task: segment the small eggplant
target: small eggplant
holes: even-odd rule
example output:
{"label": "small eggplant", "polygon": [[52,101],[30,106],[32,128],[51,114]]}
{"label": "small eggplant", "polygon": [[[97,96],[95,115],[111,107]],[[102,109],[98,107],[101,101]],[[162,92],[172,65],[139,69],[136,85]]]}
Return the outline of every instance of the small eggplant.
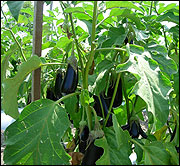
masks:
{"label": "small eggplant", "polygon": [[86,151],[83,159],[81,165],[97,165],[95,164],[98,159],[102,156],[104,151],[103,148],[99,147],[98,148],[95,144],[94,146],[94,140],[88,147]]}
{"label": "small eggplant", "polygon": [[87,144],[87,140],[89,136],[89,130],[87,126],[85,126],[80,136],[79,148],[79,152],[83,153],[84,155],[85,151]]}
{"label": "small eggplant", "polygon": [[61,91],[61,87],[63,79],[62,76],[62,72],[59,70],[56,76],[55,87],[55,94],[57,99],[60,99],[62,96]]}
{"label": "small eggplant", "polygon": [[69,60],[66,72],[65,77],[62,83],[61,92],[67,94],[69,94],[75,92],[76,88],[77,88],[78,80],[78,72],[77,61],[75,57],[76,56],[71,56]]}
{"label": "small eggplant", "polygon": [[130,128],[129,132],[133,139],[134,138],[138,138],[139,134],[139,127],[135,121],[133,121],[130,127]]}
{"label": "small eggplant", "polygon": [[50,100],[56,101],[57,99],[54,94],[52,90],[49,88],[47,89],[47,93],[46,98],[48,99],[52,99]]}

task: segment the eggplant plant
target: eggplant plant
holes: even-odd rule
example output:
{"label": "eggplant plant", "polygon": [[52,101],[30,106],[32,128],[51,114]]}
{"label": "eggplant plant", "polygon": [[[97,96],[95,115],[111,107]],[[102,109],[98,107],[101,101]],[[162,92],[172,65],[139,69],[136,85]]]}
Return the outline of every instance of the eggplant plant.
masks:
{"label": "eggplant plant", "polygon": [[[29,6],[23,1],[4,1],[1,6],[7,5],[9,10],[7,13],[2,6],[1,54],[1,88],[2,110],[16,120],[5,129],[5,148],[3,158],[6,165],[68,165],[72,164],[81,165],[134,165],[178,165],[179,161],[179,71],[179,4],[174,3],[167,5],[163,2],[155,1],[44,1],[44,7],[50,7],[49,16],[43,15],[43,24],[42,43],[43,57],[32,55],[32,51],[34,46],[32,42],[33,36],[32,28],[34,16],[33,5]],[[39,100],[27,102],[28,95],[33,86],[31,80],[35,78],[31,72],[41,67],[41,92]],[[133,162],[130,156],[134,152],[138,156]],[[171,23],[171,27],[164,26],[164,21]],[[19,113],[18,108],[23,106],[23,111]],[[59,4],[53,8],[54,2]],[[21,63],[15,63],[19,59]]]}

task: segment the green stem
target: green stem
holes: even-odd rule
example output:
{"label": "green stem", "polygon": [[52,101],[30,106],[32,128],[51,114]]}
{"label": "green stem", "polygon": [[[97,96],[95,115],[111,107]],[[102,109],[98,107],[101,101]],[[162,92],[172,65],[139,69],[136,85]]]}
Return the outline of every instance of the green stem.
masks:
{"label": "green stem", "polygon": [[65,63],[44,63],[46,64],[42,64],[41,66],[54,65],[68,65]]}
{"label": "green stem", "polygon": [[103,118],[104,120],[105,118],[104,111],[103,107],[100,96],[98,94],[98,97],[100,104],[102,112]]}
{"label": "green stem", "polygon": [[91,109],[89,105],[85,107],[87,117],[88,123],[88,127],[91,132],[92,128],[92,122]]}
{"label": "green stem", "polygon": [[111,48],[100,48],[95,50],[95,52],[104,51],[116,50],[119,51],[125,51],[126,53],[126,50],[121,48],[113,48],[109,47]]}
{"label": "green stem", "polygon": [[150,11],[149,15],[153,14],[152,13],[152,11],[153,1],[151,1]]}
{"label": "green stem", "polygon": [[114,101],[118,87],[119,82],[121,74],[122,73],[118,73],[118,74],[115,86],[113,94],[109,108],[108,113],[105,120],[104,127],[105,127],[111,113],[111,111]]}
{"label": "green stem", "polygon": [[133,139],[130,139],[130,141],[138,145],[141,149],[145,151],[145,149],[140,143]]}
{"label": "green stem", "polygon": [[86,89],[88,89],[88,75],[89,69],[92,64],[94,58],[95,50],[94,52],[95,48],[95,34],[96,30],[97,14],[97,1],[94,1],[93,17],[92,26],[91,41],[91,50],[89,58],[85,68],[84,83],[85,84],[84,87]]}
{"label": "green stem", "polygon": [[71,23],[72,30],[75,42],[78,53],[79,58],[82,71],[82,74],[84,74],[84,64],[82,59],[81,56],[78,43],[75,32],[73,21],[72,17],[72,13],[69,13],[69,15]]}
{"label": "green stem", "polygon": [[129,105],[129,101],[126,91],[126,89],[124,81],[124,75],[122,75],[122,86],[123,90],[126,103],[127,113],[128,122],[130,118],[130,112]]}
{"label": "green stem", "polygon": [[168,50],[168,46],[167,41],[166,33],[164,29],[164,24],[162,27],[165,40],[165,45],[167,50]]}
{"label": "green stem", "polygon": [[6,30],[10,32],[13,38],[18,46],[20,50],[20,52],[25,62],[26,61],[27,61],[24,55],[21,47],[19,43],[15,37],[15,36],[12,30],[2,27],[2,29]]}
{"label": "green stem", "polygon": [[72,93],[62,97],[58,100],[55,102],[58,104],[62,101],[68,98],[73,96],[78,95],[81,93],[79,92],[74,92],[76,93]]}

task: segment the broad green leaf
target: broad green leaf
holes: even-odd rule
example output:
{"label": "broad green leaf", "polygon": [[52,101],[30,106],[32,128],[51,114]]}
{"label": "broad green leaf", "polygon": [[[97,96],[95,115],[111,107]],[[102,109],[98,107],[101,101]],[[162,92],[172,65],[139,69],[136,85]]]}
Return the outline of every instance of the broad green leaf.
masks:
{"label": "broad green leaf", "polygon": [[175,16],[173,12],[168,12],[162,15],[158,16],[156,20],[160,22],[165,21],[171,22],[175,23],[179,25],[179,16]]}
{"label": "broad green leaf", "polygon": [[[109,151],[110,159],[110,165],[131,165],[131,162],[129,158],[130,153],[125,153],[125,151],[130,151],[130,147],[129,145],[127,146],[128,145],[123,145],[123,143],[120,143],[121,145],[120,149],[117,148],[117,144],[116,135],[114,131],[115,130],[113,130],[109,128],[105,128],[104,133],[105,131],[105,137],[107,141]],[[129,131],[125,131],[120,134],[124,134],[120,136],[124,136],[124,140],[124,141],[128,141],[129,140],[125,140],[127,137],[129,133],[127,132]]]}
{"label": "broad green leaf", "polygon": [[56,45],[55,42],[47,41],[46,43],[42,44],[42,50],[46,49],[47,48],[54,47]]}
{"label": "broad green leaf", "polygon": [[96,68],[97,71],[100,72],[104,71],[106,69],[111,69],[114,65],[115,63],[107,59],[105,59],[99,63]]}
{"label": "broad green leaf", "polygon": [[7,128],[5,131],[5,135],[6,139],[5,141],[6,147],[4,153],[4,162],[8,165],[60,165],[69,164],[70,157],[65,151],[63,147],[60,142],[64,134],[69,127],[70,123],[65,109],[61,107],[56,103],[51,100],[47,99],[41,99],[33,102],[24,108],[20,115],[18,119],[9,126]]}
{"label": "broad green leaf", "polygon": [[166,149],[166,151],[170,154],[171,158],[170,156],[170,163],[171,161],[170,165],[178,165],[179,163],[179,155],[178,157],[177,152],[175,148],[174,144],[170,143],[171,142],[167,142],[165,143]]}
{"label": "broad green leaf", "polygon": [[34,14],[33,16],[34,13],[31,8],[23,8],[22,7],[21,12],[26,13],[32,16],[33,18]]}
{"label": "broad green leaf", "polygon": [[106,4],[106,9],[117,7],[120,7],[125,8],[123,7],[128,8],[135,9],[141,11],[143,13],[145,12],[140,8],[135,5],[130,1],[107,1]]}
{"label": "broad green leaf", "polygon": [[67,45],[71,42],[72,42],[72,39],[68,39],[67,37],[61,37],[57,42],[57,44],[56,44],[58,48],[60,48],[65,49]]}
{"label": "broad green leaf", "polygon": [[70,97],[64,100],[65,108],[68,113],[69,113],[71,121],[72,119],[73,121],[73,123],[76,128],[80,127],[79,126],[79,122],[81,121],[81,111],[79,109],[79,103],[78,98],[77,96],[74,96]]}
{"label": "broad green leaf", "polygon": [[93,85],[92,88],[93,93],[98,96],[101,92],[105,89],[108,77],[108,73],[109,73],[107,69],[103,71],[99,73],[99,74],[96,79],[96,80]]}
{"label": "broad green leaf", "polygon": [[16,20],[17,21],[18,21],[18,17],[21,9],[24,3],[24,1],[7,1],[7,4],[11,13]]}
{"label": "broad green leaf", "polygon": [[125,28],[121,26],[121,27],[118,28],[112,27],[109,29],[108,36],[110,39],[111,40],[112,40],[114,45],[118,45],[121,46],[123,44],[127,34],[125,31]]}
{"label": "broad green leaf", "polygon": [[135,13],[128,9],[124,9],[114,8],[116,9],[112,9],[110,13],[110,16],[120,16],[131,19],[136,25],[138,29],[143,30],[145,29],[145,26],[139,18]]}
{"label": "broad green leaf", "polygon": [[65,9],[64,12],[67,13],[80,12],[85,12],[83,8],[81,7],[69,7]]}
{"label": "broad green leaf", "polygon": [[[143,156],[143,150],[136,144],[134,144],[135,148],[134,150],[137,155],[137,161],[140,162],[142,160]],[[143,145],[142,141],[140,139],[136,139],[136,140],[139,144]]]}
{"label": "broad green leaf", "polygon": [[[128,145],[128,142],[130,138],[130,137],[128,138],[127,136],[119,125],[119,124],[115,115],[113,113],[112,117],[113,121],[113,126],[115,133],[117,144],[117,149],[122,150],[123,150],[125,154],[128,154],[128,147],[127,149]],[[127,155],[126,157],[128,157]]]}
{"label": "broad green leaf", "polygon": [[162,127],[166,121],[168,117],[169,111],[169,99],[168,95],[171,90],[171,84],[169,80],[160,72],[157,62],[156,62],[150,58],[149,59],[150,55],[147,51],[140,55],[130,52],[130,56],[129,60],[125,63],[123,64],[119,64],[116,69],[117,72],[122,72],[127,71],[140,76],[141,78],[135,85],[133,91],[136,95],[138,95],[146,102],[147,106],[147,110],[153,113],[154,119],[158,118],[160,123],[162,125],[157,127]]}
{"label": "broad green leaf", "polygon": [[96,139],[94,143],[96,146],[101,147],[104,149],[104,152],[100,159],[99,158],[96,162],[97,165],[110,165],[110,157],[109,150],[109,146],[105,137],[100,138],[102,139]]}
{"label": "broad green leaf", "polygon": [[172,59],[167,56],[162,55],[158,54],[156,55],[152,54],[152,58],[158,62],[160,67],[161,71],[166,73],[168,76],[170,78],[172,74],[178,73],[177,72],[177,66],[173,59]]}
{"label": "broad green leaf", "polygon": [[154,141],[144,146],[144,151],[145,155],[144,164],[147,165],[169,165],[170,163],[170,156],[167,151],[166,151],[164,146],[161,142],[157,141]]}
{"label": "broad green leaf", "polygon": [[165,56],[168,55],[167,49],[163,46],[161,45],[156,44],[155,42],[152,42],[145,45],[145,50],[153,52],[156,52]]}
{"label": "broad green leaf", "polygon": [[27,25],[28,23],[28,19],[25,15],[21,15],[20,13],[18,20],[18,23],[24,23],[24,25]]}
{"label": "broad green leaf", "polygon": [[39,57],[35,55],[34,55],[26,62],[22,63],[19,69],[17,74],[12,78],[8,78],[4,80],[3,89],[4,87],[4,94],[2,104],[4,111],[6,114],[11,116],[12,118],[17,119],[19,115],[18,109],[17,96],[18,90],[21,84],[27,75],[33,71],[34,70],[40,67],[41,63]]}
{"label": "broad green leaf", "polygon": [[168,127],[166,125],[164,126],[160,129],[155,132],[154,135],[155,136],[157,140],[161,140],[162,136],[164,135],[162,134],[165,134]]}
{"label": "broad green leaf", "polygon": [[176,6],[176,3],[173,3],[169,4],[165,7],[163,7],[159,8],[158,13],[159,14],[163,13],[165,11],[172,9]]}

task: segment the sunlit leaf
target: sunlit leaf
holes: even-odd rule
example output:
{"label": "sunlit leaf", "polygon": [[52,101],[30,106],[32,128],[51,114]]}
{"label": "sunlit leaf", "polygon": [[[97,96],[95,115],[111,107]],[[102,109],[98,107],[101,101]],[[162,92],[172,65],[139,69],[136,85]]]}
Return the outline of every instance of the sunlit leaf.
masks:
{"label": "sunlit leaf", "polygon": [[9,126],[5,131],[6,141],[5,140],[6,147],[4,153],[4,162],[9,165],[52,165],[69,164],[70,157],[65,151],[61,143],[61,139],[68,128],[69,128],[70,124],[68,117],[64,108],[60,107],[59,104],[47,99],[42,99],[31,103],[30,105],[26,106],[20,115],[18,119]]}

